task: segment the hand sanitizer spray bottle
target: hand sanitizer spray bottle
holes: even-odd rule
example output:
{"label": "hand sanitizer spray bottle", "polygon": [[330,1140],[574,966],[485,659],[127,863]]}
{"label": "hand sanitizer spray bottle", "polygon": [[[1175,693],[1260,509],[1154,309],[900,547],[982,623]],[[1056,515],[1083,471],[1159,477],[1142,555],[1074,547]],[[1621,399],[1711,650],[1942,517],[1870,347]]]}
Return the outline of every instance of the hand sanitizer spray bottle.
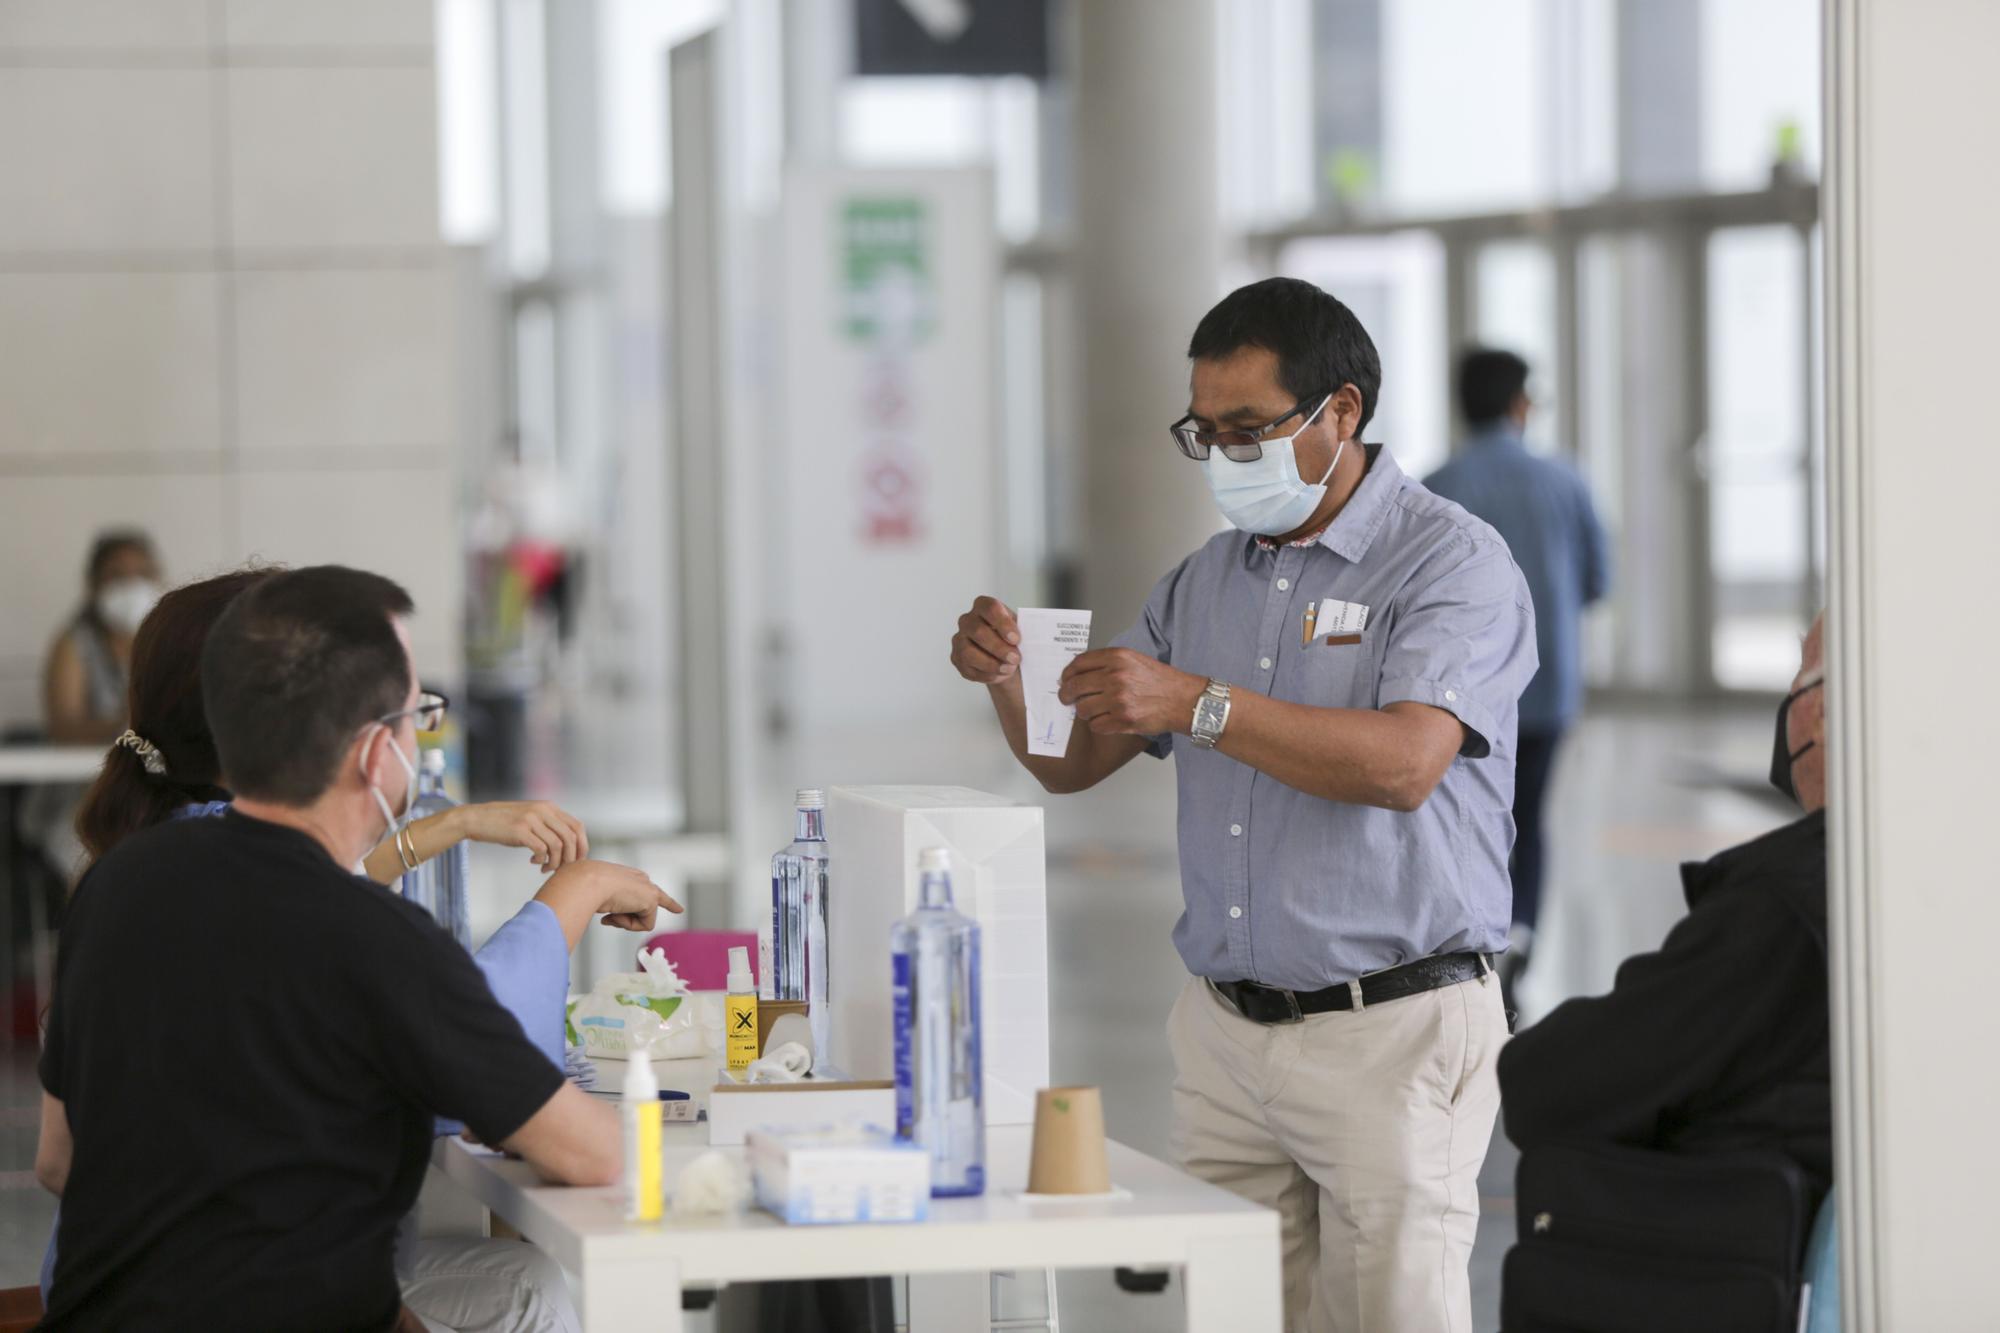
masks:
{"label": "hand sanitizer spray bottle", "polygon": [[727,1066],[732,1073],[742,1073],[759,1055],[758,993],[750,972],[747,946],[732,946],[729,950],[729,969],[726,980],[725,1011],[725,1031]]}
{"label": "hand sanitizer spray bottle", "polygon": [[662,1155],[662,1118],[659,1089],[646,1048],[635,1047],[628,1049],[620,1109],[623,1130],[625,1215],[628,1221],[651,1221],[660,1219],[663,1206]]}
{"label": "hand sanitizer spray bottle", "polygon": [[920,854],[920,898],[916,910],[892,927],[894,1049],[898,1135],[926,1148],[932,1159],[932,1195],[940,1196],[983,1194],[985,1135],[981,1057],[979,925],[953,906],[949,852],[931,847]]}

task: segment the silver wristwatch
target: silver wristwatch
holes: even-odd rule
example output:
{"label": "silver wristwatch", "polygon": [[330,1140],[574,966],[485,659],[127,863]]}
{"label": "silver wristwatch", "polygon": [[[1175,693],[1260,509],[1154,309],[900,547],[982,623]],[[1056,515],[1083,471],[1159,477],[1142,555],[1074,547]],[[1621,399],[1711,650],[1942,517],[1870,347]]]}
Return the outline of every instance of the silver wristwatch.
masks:
{"label": "silver wristwatch", "polygon": [[1220,739],[1228,719],[1230,708],[1230,687],[1219,680],[1210,679],[1205,689],[1197,699],[1194,709],[1190,735],[1194,744],[1205,749],[1213,749]]}

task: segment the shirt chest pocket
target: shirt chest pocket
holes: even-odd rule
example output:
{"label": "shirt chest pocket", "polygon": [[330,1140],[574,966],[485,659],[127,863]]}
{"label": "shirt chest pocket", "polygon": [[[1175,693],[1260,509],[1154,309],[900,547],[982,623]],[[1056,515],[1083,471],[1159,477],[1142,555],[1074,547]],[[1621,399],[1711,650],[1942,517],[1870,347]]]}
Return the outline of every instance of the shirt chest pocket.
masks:
{"label": "shirt chest pocket", "polygon": [[1296,655],[1290,696],[1294,702],[1315,707],[1369,709],[1376,707],[1378,673],[1375,660],[1376,637],[1372,630],[1346,634],[1318,635]]}

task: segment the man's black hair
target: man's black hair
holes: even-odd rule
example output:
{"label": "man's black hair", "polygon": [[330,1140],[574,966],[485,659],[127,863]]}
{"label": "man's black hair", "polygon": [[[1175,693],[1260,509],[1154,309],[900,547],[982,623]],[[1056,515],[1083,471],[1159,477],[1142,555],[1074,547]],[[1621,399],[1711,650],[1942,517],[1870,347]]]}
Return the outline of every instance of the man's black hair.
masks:
{"label": "man's black hair", "polygon": [[1489,348],[1472,348],[1463,355],[1458,368],[1457,385],[1460,408],[1468,425],[1476,430],[1490,427],[1508,416],[1518,399],[1524,395],[1530,371],[1526,361],[1510,351]]}
{"label": "man's black hair", "polygon": [[411,681],[411,664],[390,618],[409,614],[414,606],[406,591],[388,578],[331,564],[278,573],[238,596],[209,632],[201,658],[203,703],[225,785],[235,794],[295,807],[308,806],[329,788],[355,734],[367,723],[403,709]]}
{"label": "man's black hair", "polygon": [[1380,357],[1367,331],[1345,304],[1312,284],[1296,278],[1272,277],[1238,288],[1213,307],[1198,323],[1187,350],[1191,360],[1209,360],[1227,356],[1247,347],[1263,348],[1277,356],[1279,384],[1297,400],[1334,393],[1350,383],[1359,391],[1362,402],[1357,438],[1373,416],[1381,383]]}

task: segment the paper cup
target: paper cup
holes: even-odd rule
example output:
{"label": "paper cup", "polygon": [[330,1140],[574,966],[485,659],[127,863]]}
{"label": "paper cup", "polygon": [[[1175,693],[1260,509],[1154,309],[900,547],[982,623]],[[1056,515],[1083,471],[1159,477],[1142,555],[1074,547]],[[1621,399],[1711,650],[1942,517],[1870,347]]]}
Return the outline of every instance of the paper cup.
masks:
{"label": "paper cup", "polygon": [[1104,1194],[1110,1189],[1101,1093],[1096,1086],[1041,1089],[1037,1094],[1028,1188],[1030,1194]]}

